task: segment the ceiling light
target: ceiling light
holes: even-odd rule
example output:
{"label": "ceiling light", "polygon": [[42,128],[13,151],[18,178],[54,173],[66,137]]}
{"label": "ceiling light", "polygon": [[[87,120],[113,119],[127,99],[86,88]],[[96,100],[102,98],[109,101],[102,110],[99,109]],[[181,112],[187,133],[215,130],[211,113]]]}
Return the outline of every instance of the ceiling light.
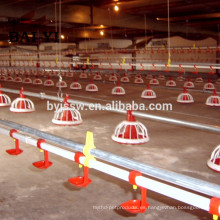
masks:
{"label": "ceiling light", "polygon": [[115,11],[119,11],[119,9],[118,5],[115,5],[114,8]]}
{"label": "ceiling light", "polygon": [[61,39],[64,39],[66,37],[63,35],[61,35]]}
{"label": "ceiling light", "polygon": [[102,28],[105,26],[101,25],[99,26]]}
{"label": "ceiling light", "polygon": [[100,32],[101,37],[102,36],[104,36],[104,31],[102,29]]}

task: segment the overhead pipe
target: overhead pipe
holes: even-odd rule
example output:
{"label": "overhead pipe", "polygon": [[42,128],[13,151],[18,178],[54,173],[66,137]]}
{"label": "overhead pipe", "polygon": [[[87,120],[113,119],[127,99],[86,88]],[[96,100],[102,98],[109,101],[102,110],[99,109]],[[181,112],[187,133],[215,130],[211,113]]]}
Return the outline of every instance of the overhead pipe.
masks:
{"label": "overhead pipe", "polygon": [[[159,168],[154,167],[150,165],[143,163],[124,157],[114,154],[102,150],[96,149],[92,149],[88,152],[93,156],[109,163],[129,169],[133,170],[138,171],[151,177],[153,177],[163,181],[195,191],[203,194],[220,198],[220,186],[218,185],[201,180],[191,177],[190,177],[170,171]],[[4,125],[9,127],[38,137],[56,144],[59,144],[67,148],[77,151],[83,152],[84,145],[61,137],[43,132],[39,130],[13,122],[4,119],[0,119],[0,124]]]}
{"label": "overhead pipe", "polygon": [[[158,121],[186,127],[200,130],[213,132],[218,133],[220,133],[220,126],[214,125],[216,126],[211,125],[199,124],[200,123],[189,122],[181,120],[171,118],[144,113],[136,111],[135,112],[134,110],[133,115],[138,117],[145,118]],[[35,97],[43,99],[48,99],[50,100],[62,102],[64,100],[61,98],[59,98],[55,96],[47,95],[44,93],[37,93],[24,91],[23,94],[29,96]],[[99,105],[102,110],[110,111],[115,113],[126,114],[126,110],[114,109],[110,109],[105,106],[100,104],[101,105]],[[82,106],[88,107],[92,105],[93,103],[69,99],[68,101],[73,104],[84,105]],[[9,89],[5,88],[1,88],[2,91],[17,94],[19,94],[19,90]]]}

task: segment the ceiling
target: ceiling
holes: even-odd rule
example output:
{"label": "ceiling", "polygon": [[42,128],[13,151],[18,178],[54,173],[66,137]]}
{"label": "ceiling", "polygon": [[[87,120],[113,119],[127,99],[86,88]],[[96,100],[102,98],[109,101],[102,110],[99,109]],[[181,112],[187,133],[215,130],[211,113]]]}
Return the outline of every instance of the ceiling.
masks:
{"label": "ceiling", "polygon": [[[9,32],[19,32],[19,38],[20,40],[23,32],[27,32],[30,39],[28,43],[25,37],[20,44],[37,44],[45,41],[45,36],[42,32],[51,32],[60,31],[65,37],[62,42],[78,42],[87,39],[100,39],[104,38],[121,39],[132,39],[130,40],[144,39],[148,41],[154,38],[168,37],[168,5],[166,0],[72,0],[46,0],[42,1],[38,0],[0,0],[0,36],[1,46],[7,46],[9,39]],[[197,40],[211,37],[219,41],[220,35],[220,4],[219,0],[169,0],[170,22],[170,36],[178,35],[188,39],[192,39]],[[116,3],[120,9],[117,13],[112,9]],[[35,42],[31,33],[36,31]],[[104,37],[99,34],[100,30],[104,30]],[[51,33],[51,39],[55,36]],[[60,8],[60,1],[61,3],[61,11]]]}

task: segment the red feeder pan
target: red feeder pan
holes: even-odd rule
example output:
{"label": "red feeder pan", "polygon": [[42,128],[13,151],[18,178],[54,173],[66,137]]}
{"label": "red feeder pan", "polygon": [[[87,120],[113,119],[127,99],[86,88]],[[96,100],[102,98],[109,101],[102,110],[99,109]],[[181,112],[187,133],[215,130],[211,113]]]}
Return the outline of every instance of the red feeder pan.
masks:
{"label": "red feeder pan", "polygon": [[102,80],[102,75],[101,77],[100,73],[96,73],[94,77],[93,78],[93,79],[99,81],[97,80]]}
{"label": "red feeder pan", "polygon": [[20,91],[20,97],[15,99],[12,103],[10,109],[10,111],[17,113],[29,113],[35,111],[34,105],[32,101],[24,96],[23,94],[24,88],[23,90],[23,86]]}
{"label": "red feeder pan", "polygon": [[156,97],[156,93],[151,89],[149,83],[147,86],[147,89],[144,90],[141,95],[141,98],[150,99],[155,99]]}
{"label": "red feeder pan", "polygon": [[128,83],[130,81],[127,75],[125,73],[124,75],[120,80],[121,82]]}
{"label": "red feeder pan", "polygon": [[146,127],[141,123],[135,120],[135,118],[132,114],[132,110],[128,110],[127,113],[127,120],[122,122],[119,124],[117,126],[113,135],[112,134],[112,139],[117,142],[123,144],[130,144],[132,145],[143,144],[149,141],[149,139]]}
{"label": "red feeder pan", "polygon": [[125,95],[125,91],[123,87],[120,86],[120,82],[118,80],[117,85],[117,86],[112,89],[112,94],[115,95]]}
{"label": "red feeder pan", "polygon": [[88,78],[87,73],[86,74],[83,70],[79,76],[80,79],[84,79]]}
{"label": "red feeder pan", "polygon": [[216,89],[214,89],[213,94],[212,96],[208,97],[206,101],[206,105],[216,107],[220,107],[220,98],[217,94]]}
{"label": "red feeder pan", "polygon": [[193,103],[194,103],[194,101],[192,95],[188,93],[186,87],[184,87],[183,93],[179,94],[179,96],[177,98],[177,102],[186,104]]}
{"label": "red feeder pan", "polygon": [[14,81],[13,77],[12,76],[11,77],[9,73],[6,80],[7,81]]}
{"label": "red feeder pan", "polygon": [[199,76],[195,79],[195,83],[203,83],[204,81],[202,77],[200,76]]}
{"label": "red feeder pan", "polygon": [[164,74],[160,74],[158,78],[160,80],[165,80],[165,78]]}
{"label": "red feeder pan", "polygon": [[56,84],[56,87],[61,88],[66,88],[67,87],[67,83],[65,81],[61,80],[62,81],[58,81]]}
{"label": "red feeder pan", "polygon": [[0,81],[6,81],[7,78],[5,77],[7,76],[1,75],[0,77]]}
{"label": "red feeder pan", "polygon": [[14,82],[18,83],[22,82],[22,78],[17,75],[14,80]]}
{"label": "red feeder pan", "polygon": [[0,86],[0,107],[7,107],[11,105],[11,101],[10,97],[5,94],[2,93],[1,88],[1,84]]}
{"label": "red feeder pan", "polygon": [[94,84],[92,78],[90,81],[90,84],[87,85],[85,89],[86,91],[91,92],[97,92],[98,90],[98,89],[97,85]]}
{"label": "red feeder pan", "polygon": [[144,81],[141,76],[142,75],[137,75],[139,76],[135,77],[134,83],[139,84],[143,84],[144,82]]}
{"label": "red feeder pan", "polygon": [[113,82],[117,81],[117,77],[116,74],[112,73],[110,77],[109,76],[109,81]]}
{"label": "red feeder pan", "polygon": [[184,81],[184,77],[180,74],[176,79],[176,80],[182,82],[180,81]]}
{"label": "red feeder pan", "polygon": [[219,172],[220,172],[220,145],[216,147],[212,153],[210,158],[207,162],[208,167],[214,171]]}
{"label": "red feeder pan", "polygon": [[61,106],[58,110],[58,111],[55,112],[54,117],[52,120],[53,123],[57,125],[69,126],[78,125],[82,123],[82,120],[81,115],[79,111],[73,107],[70,107],[70,103],[68,102],[69,96],[67,93],[66,96],[64,99],[64,107]]}
{"label": "red feeder pan", "polygon": [[214,84],[210,82],[212,81],[210,79],[207,81],[209,82],[204,84],[204,88],[202,89],[207,90],[214,90],[215,88]]}
{"label": "red feeder pan", "polygon": [[175,87],[176,85],[176,83],[172,78],[171,76],[170,79],[166,82],[166,86],[171,87]]}
{"label": "red feeder pan", "polygon": [[82,88],[81,84],[78,82],[77,83],[77,78],[75,78],[73,83],[71,83],[70,88],[72,90],[81,90]]}
{"label": "red feeder pan", "polygon": [[47,80],[44,81],[44,86],[50,87],[55,85],[54,84],[53,80],[50,79],[50,76],[48,76]]}
{"label": "red feeder pan", "polygon": [[149,82],[150,85],[159,85],[159,80],[155,78],[157,77],[153,76],[153,80],[152,78]]}
{"label": "red feeder pan", "polygon": [[73,76],[73,72],[67,72],[66,75],[66,77],[72,78]]}
{"label": "red feeder pan", "polygon": [[37,77],[33,80],[33,85],[42,85],[43,83],[41,79],[39,79],[39,76],[35,76]]}
{"label": "red feeder pan", "polygon": [[153,78],[152,74],[147,74],[146,79],[152,79]]}
{"label": "red feeder pan", "polygon": [[188,81],[184,83],[184,87],[189,88],[194,88],[195,87],[193,81],[192,83],[190,78],[188,78]]}
{"label": "red feeder pan", "polygon": [[32,82],[31,78],[27,77],[29,76],[27,74],[26,76],[23,80],[23,83],[26,84],[32,84]]}

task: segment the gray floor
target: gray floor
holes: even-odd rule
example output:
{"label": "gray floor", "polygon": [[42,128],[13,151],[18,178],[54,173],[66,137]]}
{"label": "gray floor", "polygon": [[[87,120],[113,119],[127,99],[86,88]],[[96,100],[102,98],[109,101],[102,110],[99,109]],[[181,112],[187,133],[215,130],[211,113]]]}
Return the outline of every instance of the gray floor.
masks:
{"label": "gray floor", "polygon": [[[13,140],[9,137],[1,135],[0,158],[0,185],[1,189],[0,198],[0,220],[38,220],[42,219],[55,220],[89,219],[144,219],[148,220],[161,219],[201,220],[212,219],[211,215],[204,211],[172,199],[163,196],[152,191],[148,191],[148,202],[151,206],[144,214],[132,215],[120,209],[119,205],[125,201],[140,197],[140,191],[133,191],[132,186],[125,182],[94,170],[90,171],[91,184],[86,188],[78,189],[66,181],[71,177],[77,176],[82,172],[75,163],[52,154],[49,156],[54,165],[46,170],[40,170],[32,166],[33,162],[43,158],[43,154],[37,149],[21,142],[21,147],[24,151],[20,156],[11,156],[6,154],[5,150],[13,147]],[[36,112],[28,114],[16,114],[11,112],[6,108],[1,108],[0,117],[69,139],[85,144],[86,131],[94,132],[95,147],[158,167],[214,183],[220,184],[220,174],[212,171],[206,166],[206,162],[214,148],[220,144],[220,138],[219,134],[189,128],[138,118],[148,129],[150,141],[144,145],[136,146],[126,146],[115,143],[111,140],[111,136],[117,124],[127,117],[124,115],[101,111],[81,111],[83,125],[72,127],[55,126],[51,121],[53,117],[53,111],[46,111],[48,101],[30,97],[35,104]],[[145,86],[138,86],[122,84],[126,91],[126,96],[116,97],[110,94],[113,84],[105,82],[105,84],[97,82],[100,92],[93,94],[84,91],[87,81],[82,81],[83,91],[74,92],[63,88],[64,93],[68,93],[76,100],[105,103],[112,100],[122,100],[122,102],[130,102],[134,99],[136,103],[172,103],[173,111],[150,111],[146,113],[164,116],[200,123],[220,126],[220,109],[209,107],[204,104],[206,99],[211,94],[190,90],[196,103],[188,105],[178,104],[175,99],[181,91],[181,89],[153,88],[159,97],[153,101],[141,100],[140,95]],[[43,91],[47,93],[56,95],[57,90],[53,88],[46,89],[42,86],[25,86],[26,91]],[[21,84],[2,82],[3,87],[19,89]],[[18,95],[8,93],[12,100]],[[178,83],[178,88],[182,88],[183,83]],[[201,89],[202,85],[197,85],[195,89]],[[165,86],[165,82],[161,82],[161,86]],[[220,86],[216,87],[220,92]]]}

